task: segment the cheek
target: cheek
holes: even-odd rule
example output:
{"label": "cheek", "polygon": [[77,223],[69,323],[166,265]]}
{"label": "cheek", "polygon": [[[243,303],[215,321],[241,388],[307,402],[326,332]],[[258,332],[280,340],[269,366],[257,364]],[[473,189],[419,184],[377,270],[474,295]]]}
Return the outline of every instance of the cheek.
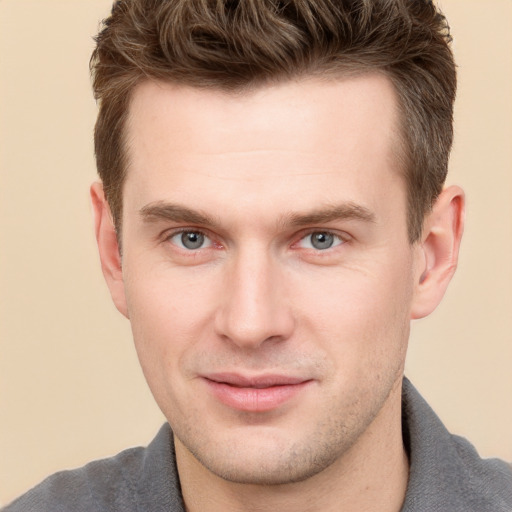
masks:
{"label": "cheek", "polygon": [[190,404],[195,400],[190,394],[187,377],[183,372],[183,362],[193,353],[202,333],[194,328],[194,317],[198,315],[192,315],[194,302],[185,294],[161,283],[150,286],[150,280],[128,287],[128,303],[131,314],[130,319],[135,347],[140,364],[147,383],[155,400],[165,417],[174,419],[191,414]]}
{"label": "cheek", "polygon": [[181,276],[176,273],[154,269],[135,276],[128,272],[125,281],[126,296],[135,346],[144,374],[158,402],[158,396],[165,392],[165,383],[170,380],[179,384],[181,375],[180,370],[183,366],[182,362],[201,345],[211,334],[211,320],[213,313],[213,295],[204,280]]}
{"label": "cheek", "polygon": [[139,332],[142,337],[146,337],[145,333],[154,335],[153,342],[160,342],[166,345],[173,342],[189,337],[189,331],[202,324],[212,315],[217,277],[210,272],[209,277],[199,270],[188,269],[184,272],[177,271],[168,265],[156,263],[152,265],[139,266],[144,270],[139,272],[130,272],[129,266],[125,276],[125,284],[127,303],[131,322]]}
{"label": "cheek", "polygon": [[381,263],[361,269],[332,269],[323,277],[318,275],[308,283],[304,278],[294,287],[301,290],[300,294],[296,293],[297,301],[301,303],[299,316],[304,329],[311,334],[315,333],[326,352],[330,354],[333,360],[340,361],[344,368],[362,368],[366,366],[374,366],[397,357],[403,358],[408,337],[410,310],[412,295],[412,276],[409,261],[387,263],[381,259]]}

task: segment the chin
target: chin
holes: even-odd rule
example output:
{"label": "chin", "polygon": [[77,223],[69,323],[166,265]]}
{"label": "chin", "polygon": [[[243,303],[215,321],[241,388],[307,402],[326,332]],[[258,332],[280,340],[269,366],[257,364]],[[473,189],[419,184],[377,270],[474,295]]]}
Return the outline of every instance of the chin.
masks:
{"label": "chin", "polygon": [[246,441],[241,443],[233,442],[226,442],[221,449],[217,447],[210,450],[191,451],[194,456],[209,472],[226,481],[239,484],[254,485],[284,485],[304,481],[321,472],[335,462],[342,452],[350,447],[337,445],[338,450],[333,449],[332,445],[312,443],[308,445],[307,441],[302,441],[292,444],[288,441],[280,442],[276,439],[266,439],[263,433],[251,447]]}

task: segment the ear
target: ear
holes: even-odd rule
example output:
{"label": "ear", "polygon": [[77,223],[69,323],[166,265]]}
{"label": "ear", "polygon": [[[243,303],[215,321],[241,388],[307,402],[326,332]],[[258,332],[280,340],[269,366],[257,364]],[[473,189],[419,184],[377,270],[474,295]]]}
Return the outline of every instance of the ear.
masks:
{"label": "ear", "polygon": [[102,184],[97,182],[92,185],[90,189],[94,218],[95,232],[103,274],[111,294],[114,303],[117,308],[124,316],[128,318],[124,285],[122,270],[122,264],[116,231],[114,225],[112,215],[104,193]]}
{"label": "ear", "polygon": [[430,214],[426,217],[421,240],[418,244],[417,273],[411,313],[411,318],[416,319],[429,315],[439,304],[457,267],[459,249],[464,227],[464,211],[465,201],[464,192],[458,186],[452,186],[444,189],[438,198]]}

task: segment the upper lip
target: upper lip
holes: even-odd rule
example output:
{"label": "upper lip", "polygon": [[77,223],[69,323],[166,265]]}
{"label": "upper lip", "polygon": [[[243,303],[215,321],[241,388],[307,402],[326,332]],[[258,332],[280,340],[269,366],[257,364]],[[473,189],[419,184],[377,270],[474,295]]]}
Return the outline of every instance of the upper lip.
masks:
{"label": "upper lip", "polygon": [[265,374],[253,376],[247,376],[235,373],[215,373],[204,375],[204,378],[211,381],[230,385],[235,387],[248,388],[266,388],[275,386],[294,385],[303,383],[311,379],[300,377],[275,374]]}

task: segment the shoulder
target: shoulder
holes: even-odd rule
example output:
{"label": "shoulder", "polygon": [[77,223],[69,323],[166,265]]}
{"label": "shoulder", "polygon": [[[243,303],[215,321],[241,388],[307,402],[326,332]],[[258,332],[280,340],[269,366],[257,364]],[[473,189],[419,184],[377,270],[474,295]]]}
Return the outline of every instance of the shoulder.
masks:
{"label": "shoulder", "polygon": [[408,380],[404,380],[403,399],[403,426],[404,440],[409,452],[410,464],[410,473],[409,484],[403,511],[446,510],[453,512],[508,512],[512,511],[512,467],[503,461],[496,459],[482,459],[472,445],[466,439],[449,433],[436,415]]}
{"label": "shoulder", "polygon": [[461,477],[464,481],[473,498],[476,502],[481,501],[482,505],[487,504],[491,504],[495,507],[493,510],[512,511],[512,465],[502,460],[493,458],[487,459],[481,458],[472,444],[464,438],[455,435],[451,435],[451,439],[454,450],[454,457],[460,470]]}
{"label": "shoulder", "polygon": [[134,484],[143,456],[144,448],[134,448],[122,452],[114,457],[102,460],[94,461],[79,469],[64,471],[54,474],[16,500],[6,508],[4,512],[16,512],[71,511],[82,512],[96,510],[111,510],[111,505],[122,500],[133,501]]}
{"label": "shoulder", "polygon": [[[158,503],[160,499],[162,506],[168,507],[169,488],[177,477],[174,468],[174,460],[169,426],[165,425],[147,448],[139,447],[128,449],[111,458],[94,461],[78,469],[59,472],[51,476],[6,507],[2,512],[88,512],[97,511],[126,512],[145,509],[144,504],[148,494]],[[161,510],[158,505],[151,510]]]}

